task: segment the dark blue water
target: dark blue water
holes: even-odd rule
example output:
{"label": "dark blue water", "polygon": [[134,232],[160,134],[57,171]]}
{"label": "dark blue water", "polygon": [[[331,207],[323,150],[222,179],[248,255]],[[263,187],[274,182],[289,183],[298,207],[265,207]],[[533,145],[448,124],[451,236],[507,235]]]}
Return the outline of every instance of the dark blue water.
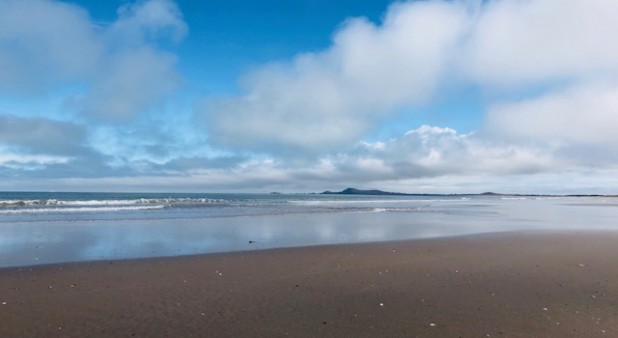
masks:
{"label": "dark blue water", "polygon": [[532,230],[599,229],[618,229],[618,199],[601,197],[591,198],[512,198],[496,196],[383,196],[244,194],[180,194],[48,193],[4,193],[0,194],[0,267],[79,261],[179,255],[323,244],[366,242],[435,237],[506,231]]}

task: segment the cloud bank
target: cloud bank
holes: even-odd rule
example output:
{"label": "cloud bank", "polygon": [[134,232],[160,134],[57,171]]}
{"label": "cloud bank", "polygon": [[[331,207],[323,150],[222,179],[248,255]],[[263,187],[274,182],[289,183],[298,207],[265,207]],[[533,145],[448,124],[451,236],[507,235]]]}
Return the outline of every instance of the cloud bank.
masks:
{"label": "cloud bank", "polygon": [[563,1],[557,0],[537,0],[533,1],[507,0],[486,2],[474,16],[474,24],[470,26],[461,50],[453,52],[462,52],[464,56],[459,67],[474,81],[489,85],[520,86],[557,81],[575,81],[611,78],[618,72],[618,45],[608,32],[615,32],[618,28],[618,23],[613,17],[618,11],[618,3],[611,0],[588,1],[582,0]]}
{"label": "cloud bank", "polygon": [[411,2],[392,6],[380,26],[360,17],[345,21],[333,37],[333,45],[323,52],[299,54],[294,60],[267,65],[244,77],[245,94],[239,97],[219,100],[203,107],[207,117],[208,133],[215,144],[227,147],[292,154],[301,150],[303,155],[327,152],[357,140],[398,107],[426,101],[432,95],[445,71],[452,56],[449,52],[453,49],[466,23],[466,8],[462,3],[432,2]]}
{"label": "cloud bank", "polygon": [[[349,19],[334,33],[332,46],[321,52],[301,54],[291,61],[267,65],[248,74],[244,80],[244,95],[215,101],[201,109],[208,119],[208,132],[213,143],[233,149],[250,149],[271,153],[282,152],[301,154],[322,153],[345,149],[379,126],[381,122],[401,108],[432,100],[448,86],[477,87],[484,91],[502,93],[506,101],[487,103],[497,107],[489,112],[488,130],[495,128],[507,135],[517,134],[541,141],[563,140],[575,142],[605,141],[615,123],[611,90],[615,83],[602,87],[597,82],[615,81],[618,70],[618,45],[609,32],[618,31],[618,22],[612,18],[618,9],[616,1],[503,0],[480,3],[475,1],[411,1],[392,5],[379,25],[360,18]],[[542,88],[538,97],[526,97],[525,102],[512,101],[508,98],[530,88]],[[524,126],[523,122],[533,117],[536,123]]]}
{"label": "cloud bank", "polygon": [[[349,18],[335,30],[330,47],[256,67],[240,79],[240,94],[200,100],[194,111],[204,130],[200,130],[190,114],[183,115],[168,104],[184,83],[173,46],[187,38],[189,29],[177,4],[171,0],[138,1],[121,6],[114,22],[97,23],[79,6],[52,0],[6,0],[0,2],[0,96],[35,98],[66,91],[61,103],[63,114],[55,115],[0,111],[0,174],[16,178],[11,185],[28,184],[32,178],[79,187],[125,187],[129,190],[297,190],[336,189],[351,185],[417,192],[477,192],[488,190],[523,192],[608,192],[618,168],[618,44],[610,32],[618,32],[618,2],[611,0],[582,0],[409,1],[392,4],[378,23],[362,18]],[[376,138],[377,131],[406,114],[464,95],[470,89],[480,92],[479,113],[485,115],[476,132],[461,134],[454,126],[404,125],[397,129],[410,131]]]}
{"label": "cloud bank", "polygon": [[[84,8],[74,4],[52,0],[0,0],[0,102],[45,102],[29,108],[27,104],[1,105],[0,110],[0,171],[4,177],[31,179],[124,176],[137,177],[147,166],[149,171],[161,173],[155,162],[141,161],[142,153],[154,152],[171,146],[178,147],[178,140],[170,140],[165,130],[177,131],[158,120],[167,113],[162,109],[180,87],[182,77],[177,68],[177,56],[170,50],[188,34],[188,27],[177,4],[171,0],[153,0],[129,2],[118,8],[116,19],[110,22],[96,22]],[[112,149],[117,142],[129,145]],[[186,156],[186,152],[179,152],[180,156]],[[30,109],[21,111],[22,106]]]}
{"label": "cloud bank", "polygon": [[176,88],[180,77],[175,68],[176,57],[158,46],[157,41],[167,38],[178,41],[187,33],[187,27],[175,3],[169,0],[153,0],[124,5],[118,9],[118,19],[111,24],[101,25],[94,22],[82,8],[64,2],[45,0],[5,0],[0,3],[0,86],[0,90],[10,94],[33,95],[43,95],[62,86],[74,86],[84,90],[68,99],[67,106],[88,118],[98,118],[110,121],[125,121],[159,103]]}

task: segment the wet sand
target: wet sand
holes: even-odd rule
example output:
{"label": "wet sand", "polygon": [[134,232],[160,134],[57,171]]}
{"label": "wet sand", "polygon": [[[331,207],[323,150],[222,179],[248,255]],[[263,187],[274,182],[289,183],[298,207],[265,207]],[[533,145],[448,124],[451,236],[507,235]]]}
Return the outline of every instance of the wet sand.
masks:
{"label": "wet sand", "polygon": [[509,233],[441,239],[283,249],[171,258],[83,263],[0,269],[0,337],[401,337],[618,337],[618,232],[589,232]]}

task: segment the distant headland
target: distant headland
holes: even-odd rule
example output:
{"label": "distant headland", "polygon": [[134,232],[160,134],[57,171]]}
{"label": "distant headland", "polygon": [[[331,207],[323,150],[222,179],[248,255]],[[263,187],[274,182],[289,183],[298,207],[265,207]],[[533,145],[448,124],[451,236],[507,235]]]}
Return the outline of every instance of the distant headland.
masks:
{"label": "distant headland", "polygon": [[400,195],[398,196],[412,195],[410,194],[395,192],[390,192],[379,190],[362,190],[354,188],[347,188],[345,189],[337,192],[327,191],[322,192],[321,194],[327,194],[350,195]]}
{"label": "distant headland", "polygon": [[319,194],[323,194],[330,195],[328,194],[345,195],[376,195],[399,196],[460,196],[458,195],[467,196],[473,195],[494,196],[503,196],[503,194],[496,193],[492,192],[486,192],[479,194],[445,194],[423,193],[412,193],[392,192],[374,189],[370,190],[365,190],[353,188],[349,187],[341,191],[325,191]]}
{"label": "distant headland", "polygon": [[539,197],[555,197],[559,196],[572,197],[618,197],[618,195],[607,195],[585,194],[553,195],[537,194],[506,194],[491,192],[477,193],[455,194],[457,193],[449,194],[423,193],[410,193],[392,192],[374,189],[370,190],[364,190],[350,187],[340,191],[325,191],[319,194],[328,195],[370,195],[393,196],[504,196]]}

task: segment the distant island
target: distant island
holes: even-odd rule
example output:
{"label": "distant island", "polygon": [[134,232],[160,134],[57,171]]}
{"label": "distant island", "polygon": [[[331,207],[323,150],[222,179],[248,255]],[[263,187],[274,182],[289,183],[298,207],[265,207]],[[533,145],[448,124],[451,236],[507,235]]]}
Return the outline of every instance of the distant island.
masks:
{"label": "distant island", "polygon": [[327,191],[322,192],[321,194],[328,194],[351,195],[397,195],[402,196],[412,195],[410,194],[395,192],[390,192],[379,190],[362,190],[354,188],[347,188],[345,189],[337,192]]}
{"label": "distant island", "polygon": [[350,187],[340,191],[325,191],[319,194],[328,195],[370,195],[393,196],[498,196],[521,197],[557,197],[561,196],[566,197],[618,197],[618,195],[609,195],[587,194],[571,194],[563,195],[541,194],[506,194],[491,192],[478,193],[458,194],[457,193],[451,194],[420,193],[411,193],[391,192],[373,189],[374,190],[365,190],[353,188]]}
{"label": "distant island", "polygon": [[[330,195],[370,195],[393,196],[459,196],[463,196],[478,195],[480,194],[446,194],[424,193],[412,193],[392,192],[379,190],[375,189],[369,190],[365,190],[353,188],[349,187],[341,191],[325,191],[319,194]],[[498,196],[503,194],[499,194],[491,192],[486,192],[481,195],[489,195]]]}

